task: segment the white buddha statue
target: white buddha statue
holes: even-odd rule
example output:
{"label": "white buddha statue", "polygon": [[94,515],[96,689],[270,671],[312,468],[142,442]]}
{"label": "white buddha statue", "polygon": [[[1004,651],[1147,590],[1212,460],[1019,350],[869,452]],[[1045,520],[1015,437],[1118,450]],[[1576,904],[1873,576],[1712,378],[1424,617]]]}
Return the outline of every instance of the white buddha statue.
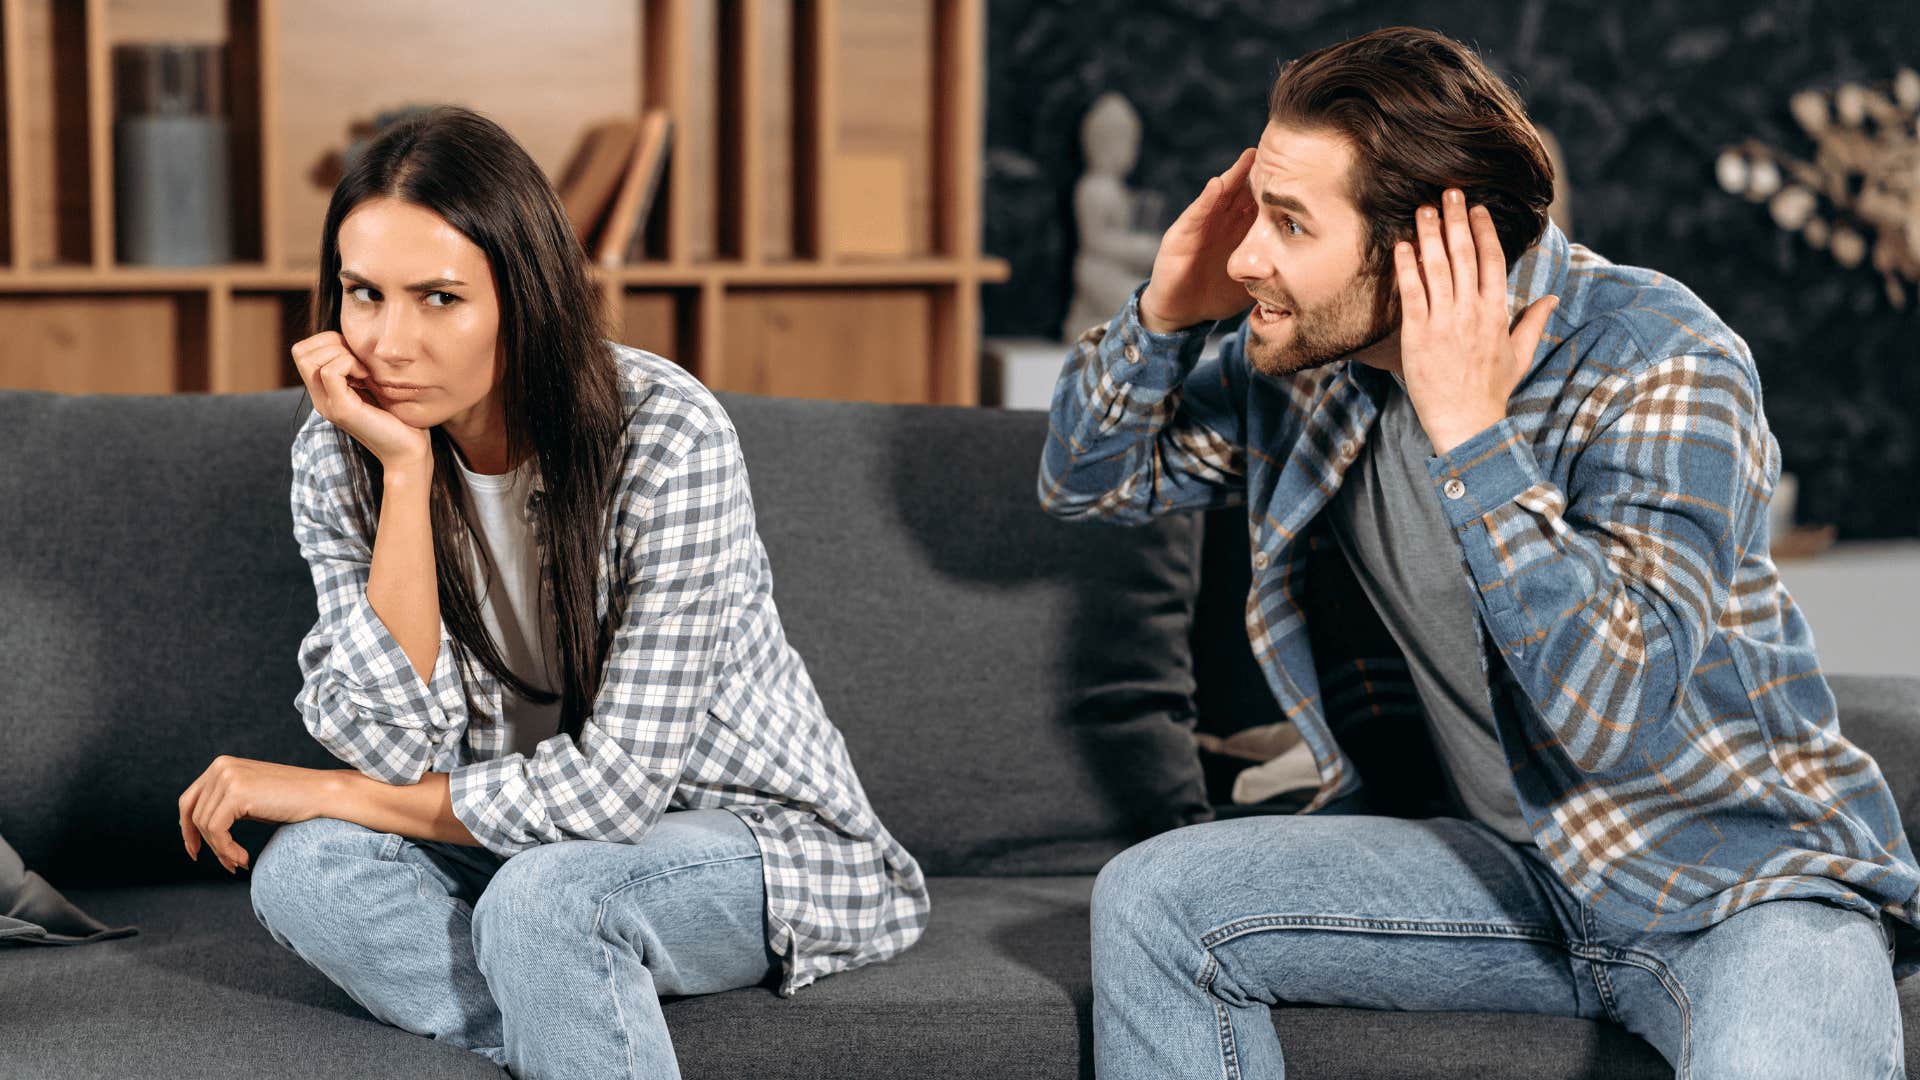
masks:
{"label": "white buddha statue", "polygon": [[1118,93],[1108,92],[1096,99],[1083,121],[1081,132],[1086,170],[1075,186],[1074,205],[1079,247],[1074,262],[1074,295],[1063,328],[1063,339],[1072,340],[1087,328],[1108,322],[1127,302],[1133,290],[1149,276],[1160,239],[1158,231],[1141,231],[1141,219],[1155,216],[1158,196],[1129,190],[1124,181],[1137,162],[1142,126],[1136,110]]}

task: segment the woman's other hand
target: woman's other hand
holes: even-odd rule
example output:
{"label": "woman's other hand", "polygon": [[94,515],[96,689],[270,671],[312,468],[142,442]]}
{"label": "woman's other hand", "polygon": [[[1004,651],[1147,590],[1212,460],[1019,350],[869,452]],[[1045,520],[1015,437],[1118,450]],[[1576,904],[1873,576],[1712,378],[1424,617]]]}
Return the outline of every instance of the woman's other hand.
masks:
{"label": "woman's other hand", "polygon": [[179,822],[188,858],[196,860],[203,843],[229,872],[251,865],[249,854],[230,835],[231,826],[242,819],[288,824],[323,816],[340,770],[318,770],[222,755],[216,758],[179,798]]}

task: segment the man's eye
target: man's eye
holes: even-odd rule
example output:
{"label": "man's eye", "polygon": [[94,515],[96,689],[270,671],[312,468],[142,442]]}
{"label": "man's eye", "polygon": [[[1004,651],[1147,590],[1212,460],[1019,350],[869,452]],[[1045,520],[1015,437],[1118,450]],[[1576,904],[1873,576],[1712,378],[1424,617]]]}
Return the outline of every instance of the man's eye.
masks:
{"label": "man's eye", "polygon": [[[347,295],[357,302],[364,303],[372,303],[373,299],[372,295],[373,291],[370,287],[362,286],[354,286],[347,289]],[[370,295],[364,297],[360,295],[362,293],[366,293]]]}
{"label": "man's eye", "polygon": [[[426,295],[429,306],[448,307],[459,302],[461,298],[450,293],[437,291]],[[443,303],[432,303],[435,297],[445,298]]]}
{"label": "man's eye", "polygon": [[1282,228],[1288,231],[1288,235],[1293,236],[1297,236],[1304,235],[1304,230],[1301,229],[1297,222],[1290,218],[1282,216]]}

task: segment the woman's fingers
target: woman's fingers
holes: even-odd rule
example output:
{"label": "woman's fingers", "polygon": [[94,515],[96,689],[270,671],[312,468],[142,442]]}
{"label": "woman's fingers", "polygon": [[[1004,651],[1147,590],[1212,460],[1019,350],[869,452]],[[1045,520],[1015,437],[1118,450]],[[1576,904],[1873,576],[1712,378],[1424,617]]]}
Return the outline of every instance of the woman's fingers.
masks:
{"label": "woman's fingers", "polygon": [[179,802],[179,822],[183,838],[183,842],[190,860],[197,860],[202,837],[190,820],[205,778],[204,773],[181,796]]}
{"label": "woman's fingers", "polygon": [[230,873],[247,862],[245,851],[231,838],[230,829],[236,818],[229,806],[227,792],[214,790],[210,799],[203,798],[197,806],[193,819],[194,825],[206,839],[209,850],[213,851],[223,867]]}

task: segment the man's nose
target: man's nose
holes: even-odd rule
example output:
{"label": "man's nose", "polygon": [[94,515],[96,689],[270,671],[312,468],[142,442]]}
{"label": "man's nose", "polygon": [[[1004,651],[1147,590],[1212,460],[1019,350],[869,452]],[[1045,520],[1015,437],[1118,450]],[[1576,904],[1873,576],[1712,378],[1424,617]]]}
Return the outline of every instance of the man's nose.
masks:
{"label": "man's nose", "polygon": [[1276,262],[1270,250],[1269,224],[1262,217],[1255,220],[1230,256],[1227,265],[1229,276],[1242,283],[1253,283],[1263,281],[1273,276]]}

